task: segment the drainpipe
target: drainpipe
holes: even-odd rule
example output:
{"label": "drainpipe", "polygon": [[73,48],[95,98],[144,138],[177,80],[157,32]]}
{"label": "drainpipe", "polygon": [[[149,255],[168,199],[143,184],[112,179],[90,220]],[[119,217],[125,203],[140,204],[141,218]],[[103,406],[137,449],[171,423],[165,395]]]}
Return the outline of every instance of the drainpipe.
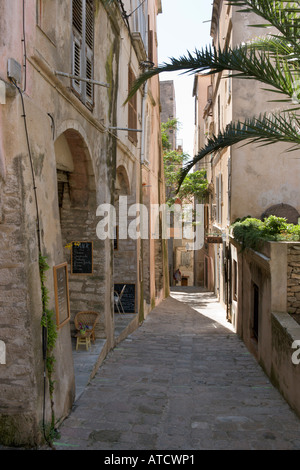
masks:
{"label": "drainpipe", "polygon": [[[145,137],[145,131],[146,117],[145,113],[147,96],[148,85],[146,81],[144,88],[144,94],[142,98],[141,110],[142,118],[142,128],[141,141],[140,164],[140,204],[143,204],[143,197],[142,174],[142,165],[145,160],[145,144],[146,146]],[[144,319],[144,296],[143,273],[143,267],[144,263],[143,252],[143,241],[141,237],[140,242],[140,251],[139,256],[138,269],[139,273],[137,281],[140,289],[140,304],[138,309],[139,313],[139,322],[142,322]],[[146,47],[148,51],[148,45],[147,36],[148,31],[146,25],[146,33],[145,35]],[[148,16],[148,0],[146,0],[146,10]]]}

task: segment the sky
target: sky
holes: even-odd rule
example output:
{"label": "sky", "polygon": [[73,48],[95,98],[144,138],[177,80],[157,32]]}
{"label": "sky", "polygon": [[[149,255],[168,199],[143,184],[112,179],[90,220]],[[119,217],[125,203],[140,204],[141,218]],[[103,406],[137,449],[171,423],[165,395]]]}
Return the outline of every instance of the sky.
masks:
{"label": "sky", "polygon": [[[162,13],[157,16],[158,38],[158,63],[169,62],[169,58],[173,57],[177,58],[186,54],[187,50],[193,52],[196,48],[200,49],[211,43],[210,33],[212,6],[212,0],[162,0]],[[192,97],[193,89],[194,76],[184,75],[169,72],[160,74],[160,80],[174,80],[176,105],[176,116],[181,125],[177,136],[178,140],[183,139],[183,151],[193,157],[194,128],[194,98]]]}

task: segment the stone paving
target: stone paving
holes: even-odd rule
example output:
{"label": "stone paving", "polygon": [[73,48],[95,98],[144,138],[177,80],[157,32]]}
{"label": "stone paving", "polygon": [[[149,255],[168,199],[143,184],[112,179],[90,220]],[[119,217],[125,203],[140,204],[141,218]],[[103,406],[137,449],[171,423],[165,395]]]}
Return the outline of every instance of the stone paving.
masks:
{"label": "stone paving", "polygon": [[254,358],[226,321],[224,312],[213,295],[195,288],[174,288],[170,297],[153,310],[140,327],[109,353],[96,375],[75,403],[72,413],[61,425],[59,441],[55,443],[56,450],[107,450],[111,451],[148,450],[247,450],[300,450],[300,421],[279,393],[272,385]]}

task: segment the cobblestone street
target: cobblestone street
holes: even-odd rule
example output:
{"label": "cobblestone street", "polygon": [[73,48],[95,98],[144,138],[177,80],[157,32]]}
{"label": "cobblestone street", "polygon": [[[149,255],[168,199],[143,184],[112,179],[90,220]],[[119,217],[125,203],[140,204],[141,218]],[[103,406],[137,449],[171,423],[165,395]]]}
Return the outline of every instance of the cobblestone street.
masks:
{"label": "cobblestone street", "polygon": [[256,361],[226,321],[225,313],[211,293],[202,292],[195,288],[174,288],[170,297],[153,310],[139,329],[130,335],[110,353],[91,382],[78,399],[71,414],[60,427],[61,436],[55,446],[57,450],[211,450],[285,450],[300,449],[300,421],[279,393],[272,385]]}

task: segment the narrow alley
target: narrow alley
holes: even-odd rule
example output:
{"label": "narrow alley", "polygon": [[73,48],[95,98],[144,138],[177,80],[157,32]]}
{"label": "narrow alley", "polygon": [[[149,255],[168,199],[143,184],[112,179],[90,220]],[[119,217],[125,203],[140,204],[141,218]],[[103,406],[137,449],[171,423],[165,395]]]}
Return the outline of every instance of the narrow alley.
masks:
{"label": "narrow alley", "polygon": [[61,425],[59,438],[55,444],[56,450],[224,450],[300,450],[300,420],[270,382],[254,358],[226,321],[225,314],[213,294],[194,288],[173,288],[170,297],[153,310],[141,326],[114,349],[108,356],[93,379],[75,403],[72,413]]}

